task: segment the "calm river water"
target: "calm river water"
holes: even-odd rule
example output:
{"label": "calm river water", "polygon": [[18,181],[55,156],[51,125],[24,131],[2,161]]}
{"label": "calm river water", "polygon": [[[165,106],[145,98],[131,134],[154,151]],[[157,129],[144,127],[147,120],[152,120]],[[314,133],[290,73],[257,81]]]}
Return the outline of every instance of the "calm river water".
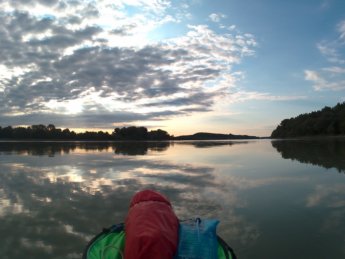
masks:
{"label": "calm river water", "polygon": [[239,258],[280,258],[321,258],[345,258],[345,141],[341,139],[323,140],[273,141],[268,140],[223,142],[219,141],[154,143],[110,143],[82,142],[52,143],[0,142],[0,259],[43,258],[80,258],[87,241],[104,227],[124,221],[132,195],[139,190],[150,188],[161,192],[169,197],[179,218],[186,219],[197,216],[219,219],[218,234],[232,246]]}

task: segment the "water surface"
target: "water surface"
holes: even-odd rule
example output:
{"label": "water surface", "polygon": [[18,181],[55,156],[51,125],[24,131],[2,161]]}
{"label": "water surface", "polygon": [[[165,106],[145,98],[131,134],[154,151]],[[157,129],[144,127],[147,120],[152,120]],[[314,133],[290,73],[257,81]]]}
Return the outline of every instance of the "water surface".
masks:
{"label": "water surface", "polygon": [[124,221],[131,196],[139,190],[149,188],[159,191],[169,197],[179,218],[184,219],[197,216],[212,218],[218,218],[221,222],[217,231],[235,250],[239,258],[345,258],[345,141],[341,139],[318,140],[272,141],[268,140],[246,141],[228,141],[125,143],[70,142],[62,143],[37,142],[33,143],[0,142],[0,258],[8,259],[31,258],[80,258],[87,241],[104,227]]}

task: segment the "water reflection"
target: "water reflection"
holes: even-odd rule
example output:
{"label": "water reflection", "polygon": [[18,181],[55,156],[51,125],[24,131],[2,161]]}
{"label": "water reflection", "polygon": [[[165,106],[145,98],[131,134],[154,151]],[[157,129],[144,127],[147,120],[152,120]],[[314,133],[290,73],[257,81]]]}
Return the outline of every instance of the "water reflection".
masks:
{"label": "water reflection", "polygon": [[207,148],[214,147],[227,146],[231,146],[241,144],[246,144],[251,143],[248,141],[180,141],[177,143],[185,145],[191,145],[195,147],[196,148]]}
{"label": "water reflection", "polygon": [[[104,227],[125,220],[130,199],[134,193],[141,189],[150,188],[161,192],[169,197],[179,218],[184,219],[197,216],[220,218],[219,233],[235,250],[240,258],[291,258],[291,247],[304,253],[294,254],[294,258],[345,258],[344,238],[345,216],[345,176],[337,174],[326,174],[323,167],[309,166],[288,160],[302,156],[290,154],[290,149],[311,152],[311,148],[295,143],[262,141],[238,142],[216,142],[186,142],[98,143],[94,142],[46,143],[35,143],[33,147],[26,143],[0,144],[0,233],[7,233],[0,235],[0,258],[79,258],[87,241]],[[326,149],[336,157],[327,164],[331,167],[344,168],[338,161],[344,150],[336,144],[322,144],[322,149]],[[304,161],[321,160],[304,154]],[[325,156],[320,150],[312,156]],[[281,160],[277,150],[286,158]]]}
{"label": "water reflection", "polygon": [[[0,258],[79,258],[87,241],[104,227],[124,220],[127,212],[130,199],[136,191],[147,188],[158,190],[169,197],[179,218],[185,219],[195,216],[224,218],[223,226],[236,224],[236,227],[230,228],[225,233],[234,236],[241,234],[242,239],[256,238],[256,228],[234,212],[234,208],[241,203],[233,190],[229,190],[225,184],[214,176],[215,167],[187,163],[179,164],[172,161],[155,159],[143,157],[139,159],[129,156],[135,154],[144,154],[149,151],[161,152],[167,149],[171,143],[140,143],[139,145],[120,143],[58,143],[54,146],[50,143],[36,143],[30,148],[29,144],[12,143],[8,147],[1,146],[1,160],[6,162],[0,165],[0,233],[8,233],[0,237]],[[226,203],[221,203],[220,195],[226,197]],[[80,154],[79,149],[93,151]],[[127,156],[119,156],[115,154],[127,154]],[[68,156],[58,156],[56,155],[68,154]]]}
{"label": "water reflection", "polygon": [[343,198],[345,195],[345,185],[343,184],[331,184],[333,185],[318,184],[315,188],[314,190],[307,198],[306,206],[311,208],[314,207],[323,206],[333,208],[344,208],[345,210],[345,201]]}
{"label": "water reflection", "polygon": [[164,152],[172,145],[176,144],[193,146],[197,148],[207,148],[215,146],[230,146],[238,144],[247,144],[249,141],[198,141],[190,142],[186,141],[176,142],[166,142],[162,141],[152,142],[95,142],[91,141],[87,142],[76,142],[72,141],[62,142],[51,142],[47,141],[37,142],[38,141],[30,142],[31,141],[21,142],[10,141],[6,142],[0,142],[0,154],[9,154],[14,153],[23,155],[44,156],[53,156],[57,155],[68,154],[77,150],[90,151],[96,151],[101,152],[110,149],[116,154],[127,155],[146,155],[149,151]]}
{"label": "water reflection", "polygon": [[336,168],[340,172],[345,173],[345,139],[337,138],[336,139],[314,140],[285,140],[271,141],[272,145],[281,155],[284,159],[288,159],[297,160],[300,162],[324,167],[325,169]]}
{"label": "water reflection", "polygon": [[170,142],[119,142],[115,143],[112,143],[112,147],[114,151],[116,154],[129,155],[145,155],[150,151],[162,152],[167,150],[170,146]]}
{"label": "water reflection", "polygon": [[161,152],[165,150],[169,147],[170,143],[168,142],[93,142],[88,142],[0,142],[0,154],[8,154],[15,153],[24,155],[43,156],[53,156],[57,155],[68,154],[77,150],[86,152],[91,151],[96,151],[101,152],[110,149],[117,154],[130,155],[144,155],[151,150]]}

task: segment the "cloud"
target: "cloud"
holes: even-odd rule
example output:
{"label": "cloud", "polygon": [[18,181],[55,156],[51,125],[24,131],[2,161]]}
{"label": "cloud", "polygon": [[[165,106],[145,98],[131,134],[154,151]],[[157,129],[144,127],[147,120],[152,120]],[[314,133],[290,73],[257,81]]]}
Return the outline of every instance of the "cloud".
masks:
{"label": "cloud", "polygon": [[232,26],[228,26],[228,30],[233,31],[236,29],[236,25],[230,25]]}
{"label": "cloud", "polygon": [[[185,34],[171,38],[150,39],[150,34],[170,23],[178,23],[187,18],[188,5],[183,5],[182,12],[169,1],[101,1],[93,2],[77,0],[73,1],[15,1],[0,2],[0,54],[3,58],[0,62],[1,75],[0,80],[0,112],[3,124],[20,124],[24,121],[42,119],[73,122],[78,117],[92,125],[98,124],[99,119],[91,120],[91,116],[97,116],[110,124],[119,122],[147,119],[155,119],[193,112],[209,111],[217,99],[222,97],[237,79],[232,66],[241,62],[245,57],[253,55],[256,44],[254,36],[249,34],[219,34],[205,25],[189,25]],[[225,18],[220,14],[215,14],[216,19]],[[216,82],[222,82],[220,87]]]}
{"label": "cloud", "polygon": [[273,95],[269,93],[264,93],[253,91],[237,91],[239,92],[232,93],[229,99],[233,102],[241,102],[251,100],[255,100],[276,101],[287,101],[298,100],[302,100],[307,98],[306,96],[290,95],[285,96],[281,95],[277,96],[278,95]]}
{"label": "cloud", "polygon": [[[314,90],[319,91],[330,90],[335,91],[339,91],[345,89],[345,79],[343,75],[341,75],[336,77],[336,81],[334,77],[330,77],[330,75],[326,73],[319,72],[311,70],[304,70],[305,80],[313,82],[313,86]],[[332,68],[324,69],[327,72],[331,72],[333,76],[335,74],[333,73],[343,74],[341,68],[337,67],[338,68],[332,67]]]}
{"label": "cloud", "polygon": [[21,125],[28,125],[41,124],[43,120],[43,122],[53,122],[60,127],[67,127],[71,128],[77,126],[81,128],[85,128],[89,127],[94,128],[103,128],[108,129],[114,127],[113,123],[133,122],[141,120],[151,119],[159,117],[159,114],[151,115],[151,116],[128,112],[102,112],[98,111],[94,112],[68,115],[56,113],[32,113],[19,115],[15,116],[1,115],[0,120],[2,124],[11,125],[17,125],[19,120]]}
{"label": "cloud", "polygon": [[315,45],[322,55],[326,58],[330,65],[322,68],[318,70],[312,70],[306,69],[304,72],[304,76],[305,80],[312,82],[314,90],[319,91],[339,91],[345,89],[345,58],[343,54],[343,50],[345,46],[345,20],[337,24],[338,37],[332,40],[325,40]]}
{"label": "cloud", "polygon": [[333,66],[332,67],[328,67],[321,69],[324,71],[325,71],[335,74],[344,74],[345,72],[345,67]]}
{"label": "cloud", "polygon": [[332,63],[344,64],[345,62],[344,58],[340,54],[338,49],[340,48],[339,43],[335,42],[322,42],[317,44],[317,47],[321,54],[326,57],[327,60]]}
{"label": "cloud", "polygon": [[344,20],[339,23],[336,27],[338,33],[338,37],[335,38],[330,40],[324,40],[318,43],[317,47],[321,54],[326,57],[328,61],[332,63],[345,64],[345,59],[342,53],[345,46],[345,20]]}
{"label": "cloud", "polygon": [[306,70],[305,73],[305,80],[313,81],[314,82],[318,84],[324,84],[325,82],[325,80],[319,76],[319,74],[317,72],[309,70]]}
{"label": "cloud", "polygon": [[340,34],[339,38],[342,40],[345,40],[345,20],[343,21],[338,24],[338,31]]}
{"label": "cloud", "polygon": [[214,22],[217,23],[221,21],[223,19],[227,17],[225,14],[219,13],[213,13],[209,15],[209,19]]}

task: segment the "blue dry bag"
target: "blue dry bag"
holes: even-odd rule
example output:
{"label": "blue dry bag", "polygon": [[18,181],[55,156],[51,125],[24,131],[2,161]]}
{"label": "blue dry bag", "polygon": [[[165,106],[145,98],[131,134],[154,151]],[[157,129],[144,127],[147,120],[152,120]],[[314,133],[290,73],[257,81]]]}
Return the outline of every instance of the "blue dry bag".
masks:
{"label": "blue dry bag", "polygon": [[217,251],[218,245],[216,231],[217,226],[220,221],[213,219],[204,219],[196,218],[196,219],[181,223],[179,227],[179,241],[177,255],[173,258],[178,259],[217,259],[218,257]]}

